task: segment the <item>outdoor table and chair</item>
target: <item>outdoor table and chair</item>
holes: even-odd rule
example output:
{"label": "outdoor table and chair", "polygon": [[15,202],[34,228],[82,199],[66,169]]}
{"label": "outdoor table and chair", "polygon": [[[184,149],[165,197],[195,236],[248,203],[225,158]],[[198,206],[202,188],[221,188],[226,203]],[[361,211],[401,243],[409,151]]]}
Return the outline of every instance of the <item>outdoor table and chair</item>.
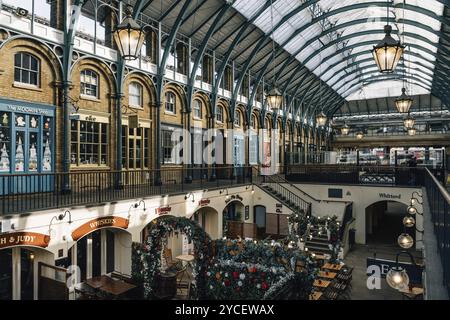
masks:
{"label": "outdoor table and chair", "polygon": [[86,280],[80,284],[75,287],[75,291],[81,295],[82,299],[101,299],[109,296],[114,298],[113,299],[124,297],[124,294],[136,288],[137,286],[133,284],[126,282],[122,280],[114,279],[107,275],[101,275],[103,276],[94,277]]}
{"label": "outdoor table and chair", "polygon": [[399,291],[402,295],[402,299],[404,300],[406,298],[412,300],[414,300],[422,298],[424,293],[424,289],[420,287],[416,287],[412,286],[404,289],[400,289]]}

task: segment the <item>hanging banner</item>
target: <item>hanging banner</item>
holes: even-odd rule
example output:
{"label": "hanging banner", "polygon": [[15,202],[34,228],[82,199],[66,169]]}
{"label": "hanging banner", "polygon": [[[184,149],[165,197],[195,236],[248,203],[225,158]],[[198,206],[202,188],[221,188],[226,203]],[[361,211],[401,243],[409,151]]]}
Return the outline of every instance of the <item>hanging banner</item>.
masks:
{"label": "hanging banner", "polygon": [[50,236],[45,234],[30,232],[17,232],[13,233],[4,234],[0,235],[0,249],[15,246],[31,246],[40,247],[44,248],[47,247],[50,240]]}
{"label": "hanging banner", "polygon": [[128,227],[129,220],[121,217],[111,216],[106,216],[108,217],[103,217],[92,220],[82,225],[76,229],[72,233],[72,237],[74,241],[76,241],[81,238],[85,235],[95,230],[102,228],[108,227],[112,227],[124,229],[127,229]]}

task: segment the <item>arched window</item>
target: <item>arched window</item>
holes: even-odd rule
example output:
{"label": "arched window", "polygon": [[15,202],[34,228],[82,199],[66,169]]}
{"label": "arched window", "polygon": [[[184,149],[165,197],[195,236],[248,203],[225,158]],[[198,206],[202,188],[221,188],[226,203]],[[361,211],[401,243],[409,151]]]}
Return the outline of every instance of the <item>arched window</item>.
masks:
{"label": "arched window", "polygon": [[234,124],[239,127],[241,126],[241,123],[240,112],[236,110],[235,113],[234,120]]}
{"label": "arched window", "polygon": [[40,66],[39,59],[32,55],[26,52],[20,52],[15,54],[14,61],[14,81],[21,83],[35,86],[39,86],[40,70]]}
{"label": "arched window", "polygon": [[143,106],[143,88],[141,84],[137,82],[134,81],[129,84],[129,105],[132,107],[137,107],[142,108]]}
{"label": "arched window", "polygon": [[194,115],[193,113],[194,118],[201,119],[202,117],[202,104],[200,100],[194,100],[193,109]]}
{"label": "arched window", "polygon": [[222,123],[223,121],[223,107],[219,106],[217,108],[216,117],[218,122]]}
{"label": "arched window", "polygon": [[98,98],[98,76],[96,72],[92,70],[88,69],[86,69],[81,71],[80,76],[80,87],[81,85],[80,91],[81,95],[83,95]]}
{"label": "arched window", "polygon": [[165,97],[165,110],[166,112],[175,114],[176,112],[176,99],[175,94],[169,91],[170,92],[166,92]]}

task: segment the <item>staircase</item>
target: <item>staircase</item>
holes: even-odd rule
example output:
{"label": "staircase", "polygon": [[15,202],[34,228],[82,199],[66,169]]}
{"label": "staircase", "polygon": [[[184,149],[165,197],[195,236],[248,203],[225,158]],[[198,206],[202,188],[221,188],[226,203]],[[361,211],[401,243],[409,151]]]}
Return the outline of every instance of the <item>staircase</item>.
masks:
{"label": "staircase", "polygon": [[311,214],[311,203],[304,200],[277,182],[275,180],[272,176],[261,176],[262,181],[259,184],[262,190],[263,190],[270,195],[275,198],[281,203],[290,209],[295,212],[303,211],[307,214]]}
{"label": "staircase", "polygon": [[325,231],[320,235],[316,232],[314,231],[319,231],[311,227],[312,235],[313,233],[312,239],[306,239],[305,246],[305,248],[308,248],[308,251],[316,254],[317,255],[322,255],[326,254],[331,255],[331,250],[329,249],[329,245],[330,243],[328,239],[326,231]]}

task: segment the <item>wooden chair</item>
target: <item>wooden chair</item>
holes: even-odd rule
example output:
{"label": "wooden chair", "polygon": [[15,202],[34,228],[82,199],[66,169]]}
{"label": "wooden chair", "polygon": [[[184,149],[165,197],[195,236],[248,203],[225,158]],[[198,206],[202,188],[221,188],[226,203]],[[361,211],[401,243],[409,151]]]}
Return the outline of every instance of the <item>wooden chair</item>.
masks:
{"label": "wooden chair", "polygon": [[172,253],[172,252],[170,248],[164,248],[163,252],[163,256],[166,261],[167,267],[168,268],[174,267],[173,266],[177,263],[173,260]]}
{"label": "wooden chair", "polygon": [[191,282],[189,277],[187,274],[187,270],[186,266],[185,266],[177,272],[176,279],[177,277],[177,292],[183,293],[183,289],[187,290],[187,294],[186,294],[189,298],[190,288]]}

